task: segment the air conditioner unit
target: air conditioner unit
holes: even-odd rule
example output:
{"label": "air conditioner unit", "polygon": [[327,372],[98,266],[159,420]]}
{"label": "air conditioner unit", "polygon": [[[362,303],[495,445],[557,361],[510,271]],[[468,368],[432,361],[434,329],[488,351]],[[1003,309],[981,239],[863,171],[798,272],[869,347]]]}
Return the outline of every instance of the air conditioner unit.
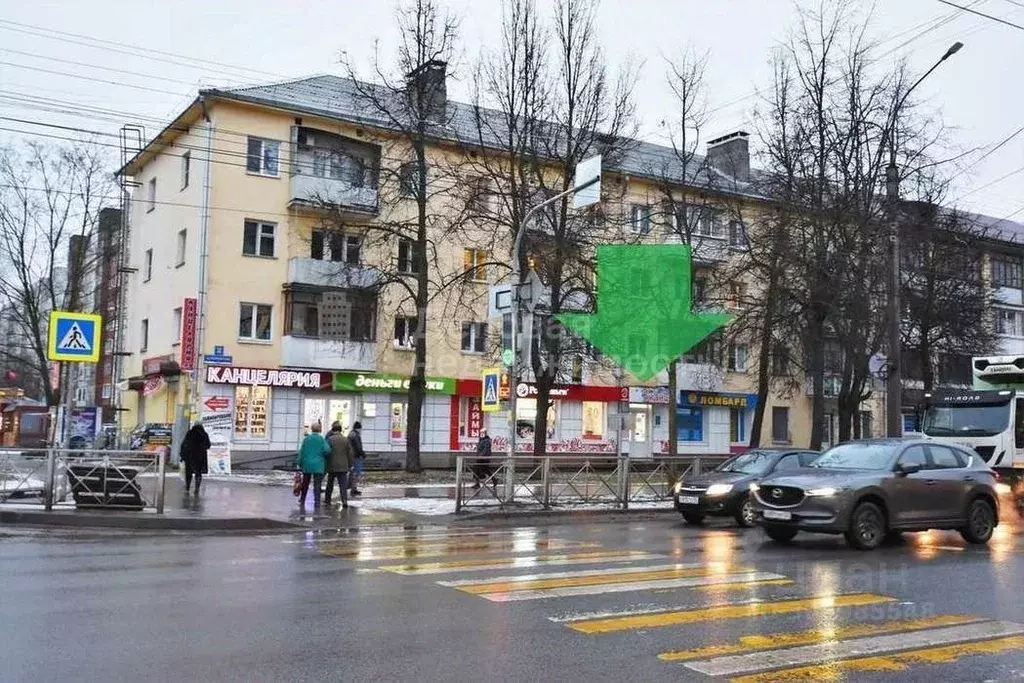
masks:
{"label": "air conditioner unit", "polygon": [[972,365],[974,374],[977,378],[989,381],[1024,381],[1024,356],[995,356],[991,357],[972,357]]}

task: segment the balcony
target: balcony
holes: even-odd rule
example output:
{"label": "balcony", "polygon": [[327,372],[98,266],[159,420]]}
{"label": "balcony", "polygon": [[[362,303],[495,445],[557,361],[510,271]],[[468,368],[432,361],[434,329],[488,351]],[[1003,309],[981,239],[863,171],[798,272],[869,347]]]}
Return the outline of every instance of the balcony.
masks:
{"label": "balcony", "polygon": [[374,269],[363,266],[355,265],[339,261],[323,260],[304,257],[295,257],[288,260],[287,283],[301,284],[327,288],[340,288],[363,289],[371,288],[380,283],[380,273]]}
{"label": "balcony", "polygon": [[282,338],[282,367],[311,368],[327,370],[347,370],[367,372],[375,371],[377,367],[375,344],[371,342],[338,341],[286,335]]}
{"label": "balcony", "polygon": [[290,205],[296,204],[314,206],[332,205],[363,215],[375,215],[378,211],[378,188],[368,186],[357,186],[348,180],[323,177],[301,173],[294,173],[290,179]]}

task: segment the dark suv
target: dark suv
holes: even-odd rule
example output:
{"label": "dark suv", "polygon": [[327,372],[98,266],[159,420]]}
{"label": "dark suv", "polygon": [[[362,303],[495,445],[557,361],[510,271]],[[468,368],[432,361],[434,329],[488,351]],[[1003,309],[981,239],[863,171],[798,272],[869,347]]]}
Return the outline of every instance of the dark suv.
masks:
{"label": "dark suv", "polygon": [[712,471],[689,478],[684,477],[674,488],[674,505],[689,524],[700,524],[706,516],[733,516],[742,527],[754,524],[753,509],[749,499],[750,484],[769,474],[798,469],[807,465],[821,454],[816,451],[793,449],[767,449],[759,448],[746,451],[727,460]]}
{"label": "dark suv", "polygon": [[805,469],[770,476],[751,486],[755,520],[773,540],[789,542],[800,530],[844,534],[851,545],[859,549],[874,549],[888,536],[904,531],[920,531],[928,529],[956,529],[971,543],[987,543],[998,523],[998,501],[995,474],[975,452],[956,446],[925,440],[880,439],[849,442],[830,448]]}

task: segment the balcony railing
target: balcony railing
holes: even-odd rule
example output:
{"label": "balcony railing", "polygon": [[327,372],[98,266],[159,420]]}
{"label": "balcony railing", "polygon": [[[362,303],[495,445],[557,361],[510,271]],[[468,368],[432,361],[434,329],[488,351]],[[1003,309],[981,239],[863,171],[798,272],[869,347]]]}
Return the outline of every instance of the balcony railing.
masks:
{"label": "balcony railing", "polygon": [[380,275],[376,270],[362,266],[350,264],[343,262],[300,257],[295,257],[288,260],[287,282],[324,287],[362,289],[370,288],[380,283]]}
{"label": "balcony railing", "polygon": [[378,210],[378,188],[368,186],[357,186],[347,180],[321,177],[297,172],[290,177],[290,202],[312,205],[331,205],[351,209],[357,213],[376,214]]}
{"label": "balcony railing", "polygon": [[282,365],[289,367],[313,368],[331,370],[348,370],[368,372],[377,370],[375,347],[374,342],[338,341],[285,335],[282,339]]}

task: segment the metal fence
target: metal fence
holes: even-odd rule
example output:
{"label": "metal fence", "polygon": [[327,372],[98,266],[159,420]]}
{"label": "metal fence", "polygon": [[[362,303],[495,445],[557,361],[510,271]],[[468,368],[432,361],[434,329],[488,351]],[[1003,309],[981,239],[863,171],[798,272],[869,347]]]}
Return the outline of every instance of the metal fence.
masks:
{"label": "metal fence", "polygon": [[162,452],[67,449],[2,449],[0,453],[0,504],[37,504],[49,511],[56,506],[73,504],[79,508],[101,508],[129,510],[155,509],[157,513],[163,513],[166,472],[166,454]]}
{"label": "metal fence", "polygon": [[712,467],[726,460],[725,456],[661,456],[649,459],[609,456],[528,456],[479,458],[473,454],[456,458],[456,513],[468,508],[537,506],[543,509],[562,506],[607,504],[625,510],[633,503],[647,503],[671,500],[675,483],[685,476],[698,474],[706,467]]}

